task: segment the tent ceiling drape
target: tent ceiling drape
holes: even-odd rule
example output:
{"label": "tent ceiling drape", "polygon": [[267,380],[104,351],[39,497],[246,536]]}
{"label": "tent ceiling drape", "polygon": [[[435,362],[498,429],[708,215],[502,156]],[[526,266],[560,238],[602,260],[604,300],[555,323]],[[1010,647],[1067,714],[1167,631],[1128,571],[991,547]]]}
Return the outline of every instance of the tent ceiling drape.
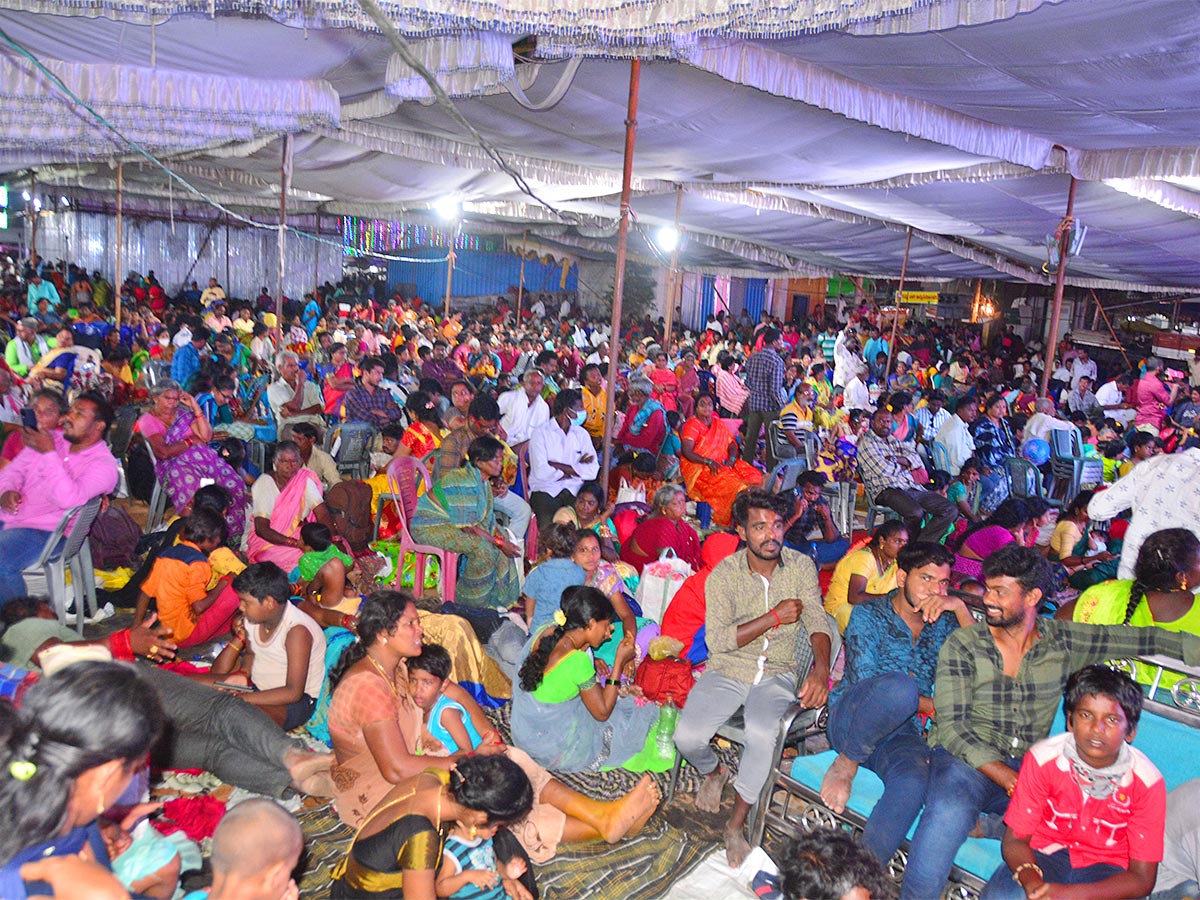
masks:
{"label": "tent ceiling drape", "polygon": [[[195,187],[266,222],[278,205],[280,134],[294,134],[291,210],[420,219],[444,196],[459,199],[476,230],[530,234],[591,255],[611,252],[618,206],[629,55],[644,56],[634,177],[635,255],[651,257],[645,231],[674,220],[675,184],[684,187],[685,267],[720,272],[898,275],[907,226],[916,234],[908,272],[914,279],[1007,278],[1046,284],[1044,239],[1061,220],[1069,173],[1081,179],[1075,215],[1090,228],[1082,253],[1067,269],[1070,284],[1150,290],[1200,289],[1200,19],[1191,0],[665,0],[649,4],[602,0],[395,0],[382,6],[466,118],[553,211],[526,194],[447,112],[356,5],[319,0],[246,4],[240,0],[105,0],[84,6],[65,0],[0,0],[0,28],[124,134],[155,154]],[[28,57],[0,43],[0,172],[37,168],[39,183],[104,190],[112,185],[112,160],[137,158],[87,112],[72,106]],[[148,202],[178,199],[184,189],[148,162],[125,166],[125,193]]]}

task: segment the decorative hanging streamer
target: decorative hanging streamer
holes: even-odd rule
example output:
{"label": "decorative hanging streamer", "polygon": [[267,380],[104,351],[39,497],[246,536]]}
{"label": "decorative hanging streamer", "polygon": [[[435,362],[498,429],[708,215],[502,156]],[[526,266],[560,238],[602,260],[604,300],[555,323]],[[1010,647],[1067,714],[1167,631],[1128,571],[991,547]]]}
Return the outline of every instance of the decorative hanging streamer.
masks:
{"label": "decorative hanging streamer", "polygon": [[347,215],[342,217],[343,242],[349,252],[377,255],[393,251],[435,247],[462,251],[499,252],[505,250],[505,242],[501,239],[470,234],[459,229],[452,231],[423,224],[355,217]]}

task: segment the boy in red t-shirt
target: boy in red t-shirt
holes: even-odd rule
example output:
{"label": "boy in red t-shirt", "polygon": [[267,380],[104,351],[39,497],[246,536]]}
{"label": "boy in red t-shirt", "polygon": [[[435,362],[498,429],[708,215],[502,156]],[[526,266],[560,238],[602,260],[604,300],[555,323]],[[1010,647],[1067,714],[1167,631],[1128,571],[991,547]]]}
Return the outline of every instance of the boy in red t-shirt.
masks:
{"label": "boy in red t-shirt", "polygon": [[1005,818],[1007,828],[1002,847],[1005,862],[986,885],[981,900],[1036,900],[1066,898],[1121,900],[1146,896],[1153,888],[1163,852],[1166,794],[1163,776],[1142,752],[1130,746],[1142,708],[1142,692],[1128,676],[1102,665],[1091,665],[1072,674],[1066,683],[1064,703],[1068,732],[1037,742],[1025,755]]}

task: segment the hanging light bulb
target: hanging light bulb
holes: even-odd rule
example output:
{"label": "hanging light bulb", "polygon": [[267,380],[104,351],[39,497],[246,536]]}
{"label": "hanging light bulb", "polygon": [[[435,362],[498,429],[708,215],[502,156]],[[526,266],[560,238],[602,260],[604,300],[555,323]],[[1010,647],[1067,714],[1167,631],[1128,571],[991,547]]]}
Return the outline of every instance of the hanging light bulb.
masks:
{"label": "hanging light bulb", "polygon": [[664,226],[657,230],[654,240],[658,247],[664,252],[671,253],[678,247],[680,240],[680,234],[678,230],[671,226]]}

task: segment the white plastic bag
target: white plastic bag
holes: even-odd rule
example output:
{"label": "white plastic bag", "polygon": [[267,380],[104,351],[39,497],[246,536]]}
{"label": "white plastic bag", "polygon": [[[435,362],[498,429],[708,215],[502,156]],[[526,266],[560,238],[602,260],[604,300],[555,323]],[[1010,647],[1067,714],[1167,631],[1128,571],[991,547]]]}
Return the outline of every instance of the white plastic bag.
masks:
{"label": "white plastic bag", "polygon": [[645,565],[642,572],[635,599],[641,608],[643,616],[660,623],[665,610],[685,579],[693,574],[693,569],[688,563],[678,558],[672,548],[665,548],[657,561]]}

